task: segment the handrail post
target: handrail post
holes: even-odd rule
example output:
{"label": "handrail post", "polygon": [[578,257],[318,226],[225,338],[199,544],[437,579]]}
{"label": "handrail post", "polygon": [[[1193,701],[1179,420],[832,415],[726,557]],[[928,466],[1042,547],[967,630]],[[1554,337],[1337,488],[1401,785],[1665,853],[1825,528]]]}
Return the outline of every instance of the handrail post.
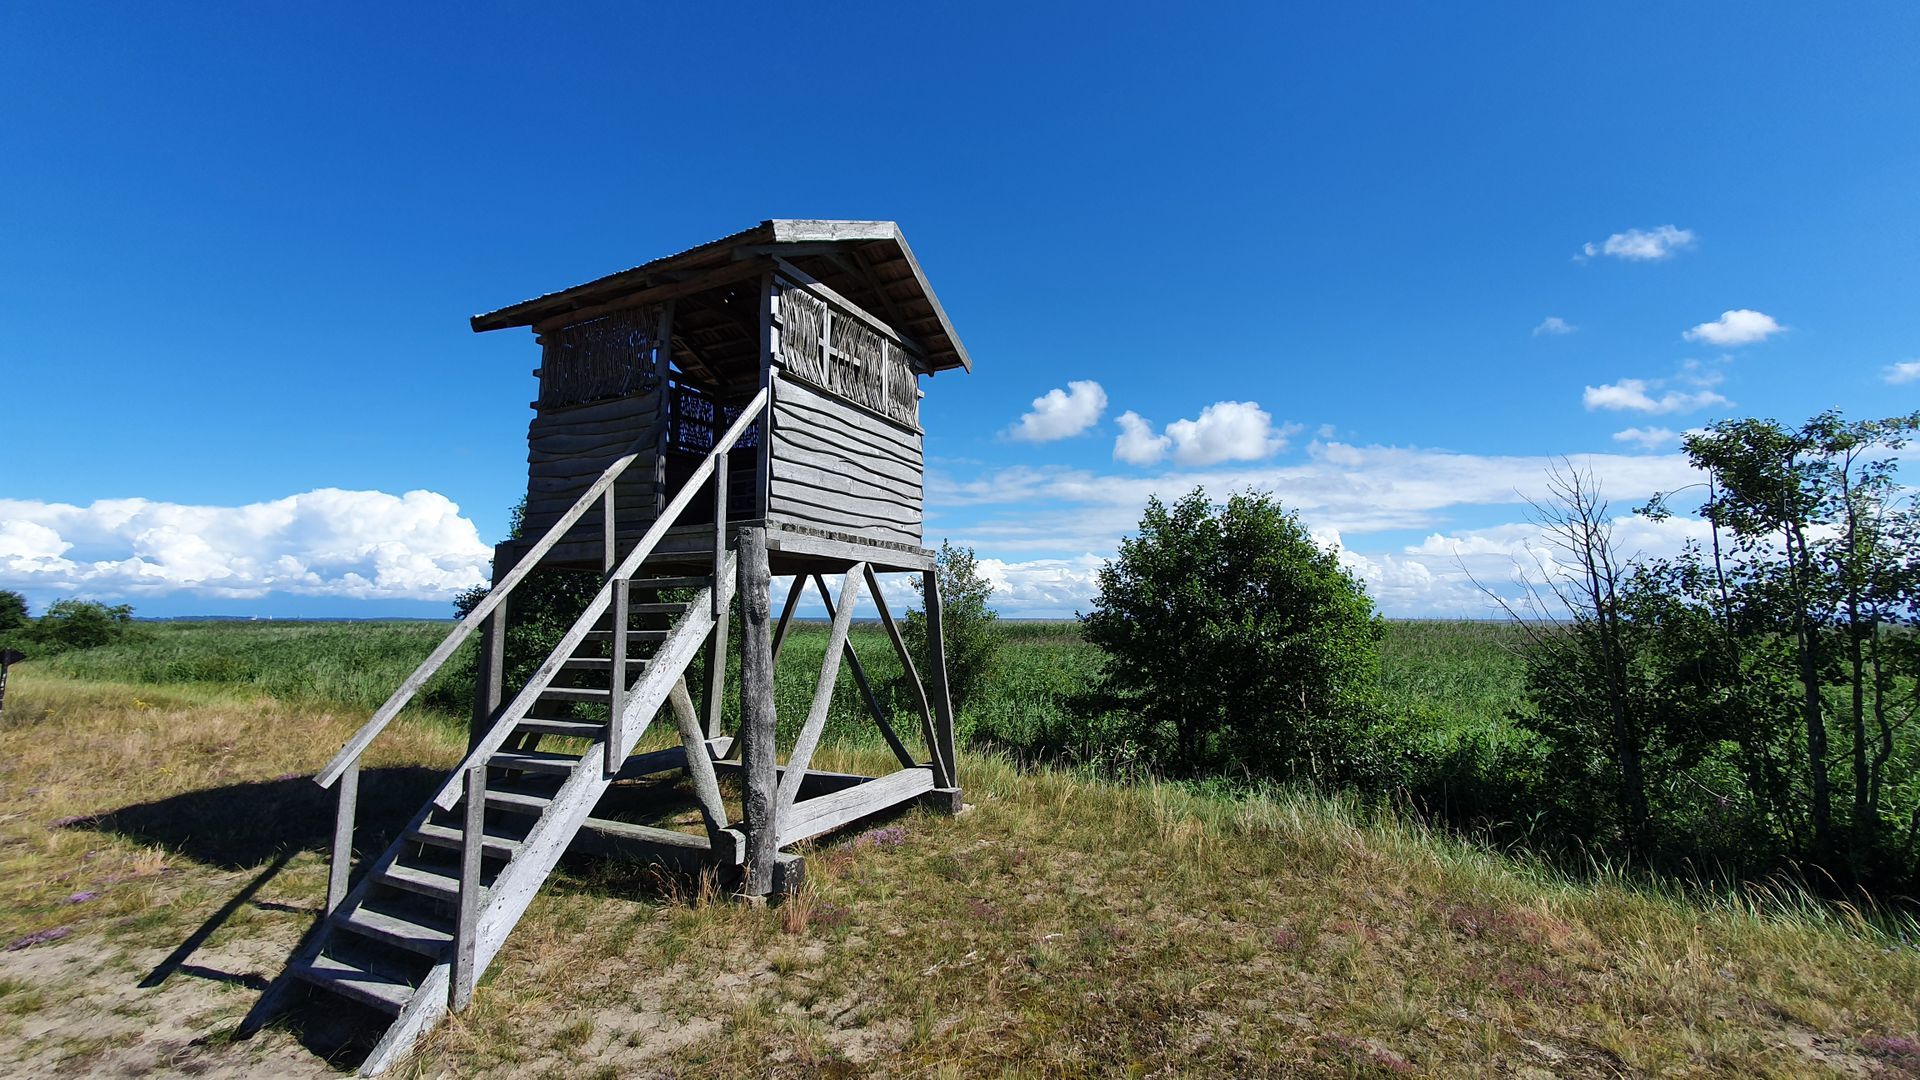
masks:
{"label": "handrail post", "polygon": [[724,571],[728,489],[730,466],[729,453],[722,453],[716,461],[713,564],[712,612],[716,619],[721,617],[726,609]]}
{"label": "handrail post", "polygon": [[603,499],[603,575],[610,575],[615,565],[616,537],[616,518],[615,503],[617,482],[606,487]]}
{"label": "handrail post", "polygon": [[456,943],[449,989],[451,1009],[462,1011],[471,1001],[477,979],[477,934],[486,801],[486,763],[482,760],[469,768],[466,777],[466,796],[461,853],[461,870],[456,925]]}
{"label": "handrail post", "polygon": [[604,773],[610,777],[617,772],[621,763],[621,748],[623,744],[623,723],[630,603],[630,579],[622,577],[613,581],[610,609],[611,627],[609,698],[610,711],[605,747]]}
{"label": "handrail post", "polygon": [[356,809],[360,762],[356,756],[338,779],[338,801],[331,857],[326,909],[328,914],[333,914],[345,899],[352,858],[352,846]]}

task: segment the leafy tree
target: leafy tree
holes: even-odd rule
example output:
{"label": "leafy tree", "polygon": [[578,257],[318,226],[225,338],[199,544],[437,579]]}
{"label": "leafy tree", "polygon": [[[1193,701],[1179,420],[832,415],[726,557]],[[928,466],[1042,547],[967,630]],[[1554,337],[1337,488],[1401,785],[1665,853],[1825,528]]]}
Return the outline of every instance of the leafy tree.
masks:
{"label": "leafy tree", "polygon": [[29,607],[23,594],[9,590],[0,590],[0,634],[16,631],[29,625]]}
{"label": "leafy tree", "polygon": [[132,606],[124,604],[109,606],[98,602],[76,599],[62,599],[51,603],[35,625],[32,638],[40,645],[53,651],[92,648],[110,644],[127,636],[131,630]]}
{"label": "leafy tree", "polygon": [[[974,549],[943,541],[936,557],[936,577],[942,601],[942,632],[950,701],[957,716],[991,677],[1003,643],[996,613],[989,605],[993,585],[980,574]],[[923,610],[908,611],[901,632],[924,675],[931,665],[927,621]],[[925,602],[923,581],[916,581],[915,588]]]}
{"label": "leafy tree", "polygon": [[1584,840],[1623,846],[1630,855],[1645,859],[1657,849],[1656,826],[1670,819],[1672,793],[1692,790],[1681,781],[1727,738],[1735,721],[1711,687],[1719,675],[1713,622],[1675,578],[1684,570],[1664,564],[1631,565],[1615,548],[1609,507],[1588,473],[1563,465],[1549,477],[1550,500],[1534,505],[1535,519],[1552,549],[1529,586],[1530,619],[1506,605],[1529,634],[1524,656],[1527,705],[1513,719],[1543,741],[1545,778],[1553,801],[1569,815],[1563,825]]}
{"label": "leafy tree", "polygon": [[[1701,579],[1712,582],[1695,597],[1712,612],[1739,664],[1734,691],[1753,705],[1774,697],[1781,706],[1745,718],[1764,737],[1765,756],[1783,755],[1780,775],[1752,792],[1789,831],[1797,848],[1833,873],[1854,880],[1914,872],[1920,809],[1911,727],[1917,707],[1912,688],[1920,666],[1913,628],[1920,624],[1920,513],[1896,478],[1899,454],[1920,430],[1920,414],[1852,422],[1829,410],[1794,428],[1761,418],[1723,421],[1687,438],[1685,453],[1709,477],[1699,512],[1712,528],[1711,562],[1698,548],[1690,555]],[[1670,495],[1649,505],[1655,516],[1669,513]],[[1749,739],[1748,757],[1761,757]]]}
{"label": "leafy tree", "polygon": [[1088,706],[1121,716],[1122,729],[1146,764],[1192,774],[1241,769],[1262,776],[1345,780],[1365,764],[1383,626],[1361,584],[1270,495],[1248,492],[1215,506],[1198,488],[1169,507],[1150,499],[1136,536],[1122,540],[1117,558],[1103,566],[1092,611],[1081,617],[1087,639],[1106,652],[1107,665]]}

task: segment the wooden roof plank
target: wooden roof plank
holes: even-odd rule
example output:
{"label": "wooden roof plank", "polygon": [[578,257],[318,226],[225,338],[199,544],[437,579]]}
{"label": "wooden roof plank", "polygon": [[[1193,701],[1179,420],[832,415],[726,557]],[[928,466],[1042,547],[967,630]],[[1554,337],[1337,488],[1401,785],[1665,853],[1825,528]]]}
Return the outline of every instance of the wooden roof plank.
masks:
{"label": "wooden roof plank", "polygon": [[900,230],[895,222],[800,219],[772,219],[742,231],[638,266],[471,318],[476,333],[518,326],[544,326],[571,314],[648,299],[664,299],[709,287],[696,280],[679,280],[675,275],[712,270],[731,261],[757,261],[771,254],[786,258],[850,255],[863,271],[838,284],[860,284],[860,293],[870,292],[893,319],[912,322],[911,333],[925,351],[924,360],[930,371],[958,366],[971,371],[971,360]]}

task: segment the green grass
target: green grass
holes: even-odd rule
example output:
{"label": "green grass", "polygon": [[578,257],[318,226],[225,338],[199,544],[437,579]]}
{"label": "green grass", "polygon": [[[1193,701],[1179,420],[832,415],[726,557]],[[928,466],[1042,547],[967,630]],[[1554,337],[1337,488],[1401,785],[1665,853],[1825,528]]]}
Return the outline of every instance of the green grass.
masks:
{"label": "green grass", "polygon": [[[886,832],[812,848],[804,892],[773,909],[720,904],[711,890],[616,861],[568,865],[537,898],[480,988],[471,1013],[437,1030],[398,1075],[1383,1075],[1825,1075],[1915,1068],[1920,957],[1911,940],[1785,889],[1710,893],[1606,872],[1571,878],[1541,860],[1491,849],[1349,800],[1288,788],[1236,795],[1165,783],[1122,784],[1078,769],[1021,769],[1003,756],[965,752],[959,766],[972,812],[954,819],[913,812]],[[66,936],[0,954],[0,1073],[333,1075],[317,1050],[276,1029],[243,1044],[222,1039],[254,998],[241,984],[272,976],[319,909],[332,802],[306,779],[448,628],[446,623],[314,624],[165,624],[126,646],[21,665],[0,732],[0,942],[64,928]],[[1383,693],[1461,732],[1501,725],[1516,683],[1509,636],[1488,624],[1398,623],[1384,645]],[[1099,662],[1071,624],[1009,624],[1005,662],[968,721],[997,729],[1050,723]],[[361,847],[370,852],[463,750],[459,731],[415,716],[394,724],[369,756]],[[851,679],[843,675],[819,767],[871,771],[887,767]],[[776,694],[788,724],[805,711],[827,635],[810,623],[789,638]],[[853,640],[882,694],[898,668],[884,633],[863,624]],[[157,991],[136,985],[197,929],[212,932]],[[253,881],[259,893],[218,916]]]}
{"label": "green grass", "polygon": [[[1914,1067],[1920,952],[1838,910],[1780,895],[1702,895],[1602,873],[1582,881],[1340,799],[1294,789],[1237,797],[1161,783],[1123,784],[1069,769],[1019,769],[1002,757],[964,753],[959,767],[973,811],[955,819],[914,811],[883,831],[810,848],[805,890],[774,908],[724,904],[710,891],[618,862],[568,863],[528,909],[464,1016],[437,1029],[396,1075],[1009,1076],[1212,1075],[1891,1075]],[[0,940],[65,928],[62,938],[0,953],[0,1074],[335,1076],[322,1046],[276,1027],[244,1043],[223,1039],[319,912],[331,803],[305,778],[354,726],[353,715],[207,685],[165,687],[80,681],[27,666],[0,727]],[[367,820],[397,821],[463,747],[456,731],[403,718],[375,746],[366,780],[395,797]],[[819,765],[867,772],[887,765],[881,751],[830,744]],[[158,989],[137,986],[197,930],[211,932]]]}
{"label": "green grass", "polygon": [[[65,653],[31,663],[33,669],[78,680],[128,682],[154,686],[197,685],[256,691],[284,701],[331,705],[373,711],[454,627],[452,623],[417,620],[350,622],[262,621],[140,622],[127,640],[100,648]],[[426,699],[433,702],[437,686],[429,685]]]}
{"label": "green grass", "polygon": [[[196,685],[259,692],[277,699],[372,712],[453,627],[447,622],[397,620],[342,623],[282,621],[143,623],[129,641],[31,662],[32,669],[77,680],[137,683],[150,686]],[[1507,714],[1519,697],[1518,631],[1505,623],[1403,620],[1389,623],[1382,647],[1381,691],[1390,710],[1438,734],[1509,729]],[[1086,688],[1101,666],[1100,653],[1082,639],[1077,622],[1005,622],[1001,662],[988,686],[960,715],[961,733],[994,732],[1010,744],[1032,743],[1031,734],[1062,726],[1068,699]],[[797,622],[784,646],[776,687],[776,705],[783,720],[796,725],[806,714],[827,641],[824,623]],[[902,668],[886,634],[876,623],[855,624],[850,637],[881,700],[909,721],[916,710],[898,683]],[[830,709],[828,735],[839,740],[879,746],[855,680],[843,671]],[[428,686],[420,705],[457,716],[464,711],[458,692],[442,679]]]}

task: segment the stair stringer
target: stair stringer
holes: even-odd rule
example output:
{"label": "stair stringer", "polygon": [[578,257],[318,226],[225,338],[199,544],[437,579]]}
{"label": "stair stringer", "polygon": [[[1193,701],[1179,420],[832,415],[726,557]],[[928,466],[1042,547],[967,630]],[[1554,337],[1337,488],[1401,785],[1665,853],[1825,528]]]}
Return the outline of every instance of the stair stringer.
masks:
{"label": "stair stringer", "polygon": [[[487,891],[475,933],[475,977],[487,970],[507,937],[610,784],[595,743],[560,788],[532,830]],[[702,645],[716,621],[709,587],[700,591],[657,650],[640,679],[629,692],[623,712],[623,736],[615,758],[622,760],[629,755]],[[448,1012],[451,955],[435,963],[361,1066],[360,1076],[376,1076],[403,1057],[418,1039]],[[734,574],[733,555],[729,553],[721,585]],[[389,864],[401,851],[398,842],[382,861]],[[419,814],[422,822],[431,814],[432,802]]]}

